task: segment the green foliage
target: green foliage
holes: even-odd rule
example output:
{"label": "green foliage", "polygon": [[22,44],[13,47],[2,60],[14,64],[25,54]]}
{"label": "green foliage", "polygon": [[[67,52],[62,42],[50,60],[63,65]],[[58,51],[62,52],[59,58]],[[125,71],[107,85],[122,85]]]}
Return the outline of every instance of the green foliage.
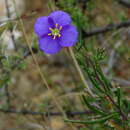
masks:
{"label": "green foliage", "polygon": [[111,119],[119,125],[119,123],[121,127],[124,127],[124,123],[127,127],[129,122],[127,113],[128,115],[129,104],[122,92],[121,88],[117,87],[118,88],[114,88],[110,81],[104,74],[101,68],[101,64],[105,57],[106,57],[105,50],[103,49],[95,49],[94,53],[90,55],[89,54],[91,53],[87,52],[87,53],[82,51],[82,56],[80,52],[80,54],[77,58],[84,71],[88,76],[88,77],[92,84],[94,93],[96,94],[95,100],[93,100],[93,97],[83,96],[82,95],[82,99],[84,103],[88,108],[90,110],[94,112],[95,113],[94,115],[101,115],[94,120],[93,119],[93,115],[91,120],[91,122],[89,118],[89,120],[65,120],[66,122],[79,123],[84,124],[88,124],[103,123],[110,120]]}
{"label": "green foliage", "polygon": [[99,123],[103,123],[108,120],[112,118],[114,118],[118,117],[118,113],[111,113],[113,114],[106,115],[96,119],[97,120],[88,121],[90,120],[86,121],[82,121],[78,120],[80,121],[72,120],[67,120],[66,118],[65,122],[79,123],[84,124],[92,124]]}
{"label": "green foliage", "polygon": [[[105,42],[108,42],[106,46],[106,51],[102,46],[100,40],[99,36],[86,37],[86,33],[93,29],[98,24],[94,21],[97,14],[99,19],[98,10],[95,3],[100,1],[88,0],[59,0],[56,3],[56,8],[67,12],[71,15],[73,20],[73,24],[77,27],[79,35],[78,42],[74,48],[76,58],[82,70],[83,74],[88,81],[91,87],[92,91],[95,95],[95,97],[88,96],[84,95],[81,96],[81,101],[84,109],[93,112],[89,116],[85,114],[81,116],[79,120],[73,120],[65,119],[65,122],[70,122],[75,123],[82,124],[83,128],[80,128],[80,130],[114,130],[119,128],[124,129],[130,127],[130,120],[129,116],[130,110],[130,101],[127,99],[123,89],[113,83],[108,75],[104,74],[103,67],[107,66],[108,60],[108,50],[112,50],[114,45],[111,47],[107,48],[108,44],[113,44],[107,40],[113,38],[112,42],[114,41],[121,40],[120,32],[116,33],[112,38],[113,33],[111,31],[109,37],[107,37],[107,34],[105,35],[102,34]],[[15,41],[17,45],[17,49],[15,53],[7,54],[6,52],[7,46],[3,45],[0,45],[0,89],[4,88],[6,85],[10,85],[12,81],[13,72],[17,70],[21,70],[27,68],[26,63],[27,57],[31,55],[31,53],[26,44],[24,44],[24,39],[22,35],[21,39],[18,39]],[[125,57],[129,57],[130,49],[128,44],[123,44],[114,50],[120,56]],[[31,32],[32,51],[39,56],[43,56],[43,53],[39,51],[36,36]],[[2,44],[1,36],[5,31],[14,29],[14,25],[9,22],[0,25],[0,39]],[[42,102],[37,106],[39,111],[45,111],[51,103],[51,98],[48,98]],[[62,100],[64,104],[62,107],[67,112],[75,109],[76,107],[71,104],[73,102],[69,102],[67,97],[67,99]],[[125,21],[127,17],[124,12],[112,12],[116,14],[120,21]],[[109,16],[104,20],[106,24],[110,24],[114,22],[113,20],[113,16]],[[82,88],[80,82],[77,86],[81,89],[73,88],[78,92],[82,91],[85,92]],[[48,4],[49,8],[53,9],[54,3],[50,0]],[[5,105],[0,105],[0,109],[7,109],[7,104]],[[51,80],[48,79],[49,84],[51,84]],[[86,7],[82,8],[83,4]],[[74,118],[73,116],[68,118]],[[124,71],[123,69],[119,71]],[[76,75],[78,78],[80,76]],[[114,1],[118,2],[119,0]],[[112,69],[112,73],[114,73]]]}
{"label": "green foliage", "polygon": [[[96,113],[104,116],[107,115],[106,112],[104,112],[95,106],[95,107],[90,104],[88,98],[85,97],[85,96],[81,96],[83,97],[83,102],[84,100],[85,104],[88,108]],[[91,101],[91,103],[92,103],[92,102]]]}

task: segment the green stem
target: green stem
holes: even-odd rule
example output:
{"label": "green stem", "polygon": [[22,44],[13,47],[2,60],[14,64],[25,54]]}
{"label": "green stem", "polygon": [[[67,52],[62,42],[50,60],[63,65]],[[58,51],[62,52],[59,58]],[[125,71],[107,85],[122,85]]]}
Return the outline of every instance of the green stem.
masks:
{"label": "green stem", "polygon": [[106,121],[114,117],[120,115],[117,113],[116,113],[103,117],[102,118],[90,121],[86,121],[74,120],[67,120],[66,118],[65,122],[77,123],[86,124],[90,124],[101,123]]}
{"label": "green stem", "polygon": [[86,81],[82,72],[76,59],[72,48],[70,46],[69,51],[71,56],[73,60],[74,64],[76,68],[83,83],[89,94],[93,97],[95,97],[95,96],[89,87]]}

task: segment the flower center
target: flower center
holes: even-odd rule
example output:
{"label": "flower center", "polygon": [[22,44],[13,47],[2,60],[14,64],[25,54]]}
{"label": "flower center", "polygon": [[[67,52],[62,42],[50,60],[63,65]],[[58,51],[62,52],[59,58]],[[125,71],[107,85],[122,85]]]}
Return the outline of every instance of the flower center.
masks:
{"label": "flower center", "polygon": [[52,32],[48,34],[49,36],[53,35],[53,39],[56,39],[56,37],[61,37],[60,31],[62,30],[62,26],[58,27],[58,23],[57,25],[56,23],[55,28],[50,28],[48,29]]}
{"label": "flower center", "polygon": [[60,31],[56,28],[51,30],[52,35],[58,36],[60,33]]}

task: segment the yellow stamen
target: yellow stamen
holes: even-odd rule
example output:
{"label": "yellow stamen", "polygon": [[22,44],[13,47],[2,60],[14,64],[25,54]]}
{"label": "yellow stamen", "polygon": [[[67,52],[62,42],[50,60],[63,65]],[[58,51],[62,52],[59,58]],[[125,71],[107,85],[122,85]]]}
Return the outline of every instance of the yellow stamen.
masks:
{"label": "yellow stamen", "polygon": [[58,24],[55,25],[57,29],[58,25]]}
{"label": "yellow stamen", "polygon": [[56,36],[54,35],[53,39],[56,39]]}
{"label": "yellow stamen", "polygon": [[60,26],[59,30],[62,30],[62,26]]}
{"label": "yellow stamen", "polygon": [[52,31],[54,29],[50,28],[48,29]]}
{"label": "yellow stamen", "polygon": [[48,35],[51,36],[53,34],[49,33]]}
{"label": "yellow stamen", "polygon": [[59,37],[61,37],[60,33],[58,36]]}
{"label": "yellow stamen", "polygon": [[49,30],[52,32],[47,34],[49,35],[47,36],[53,36],[53,39],[56,39],[56,37],[61,37],[60,30],[62,30],[62,26],[58,27],[58,24],[56,22],[55,27],[56,28],[51,28],[50,26]]}

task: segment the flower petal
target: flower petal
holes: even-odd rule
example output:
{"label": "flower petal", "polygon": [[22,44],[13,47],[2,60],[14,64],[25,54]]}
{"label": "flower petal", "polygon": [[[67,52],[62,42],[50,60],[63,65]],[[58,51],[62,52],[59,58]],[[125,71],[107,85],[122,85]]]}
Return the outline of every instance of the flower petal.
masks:
{"label": "flower petal", "polygon": [[54,54],[58,53],[61,49],[62,48],[56,39],[55,40],[48,36],[46,36],[44,37],[39,39],[39,45],[40,49],[46,53],[47,54]]}
{"label": "flower petal", "polygon": [[61,26],[68,25],[66,24],[71,24],[72,21],[70,15],[68,13],[61,11],[56,11],[52,12],[49,16],[53,19],[55,23],[59,24]]}
{"label": "flower petal", "polygon": [[50,25],[48,21],[48,17],[45,16],[43,17],[38,18],[36,22],[35,21],[34,29],[35,33],[40,37],[41,37],[46,34],[49,33],[49,29]]}
{"label": "flower petal", "polygon": [[48,21],[51,26],[49,27],[54,28],[55,26],[54,20],[50,17],[48,17]]}
{"label": "flower petal", "polygon": [[78,34],[76,27],[72,25],[66,25],[68,26],[64,26],[61,32],[61,37],[59,39],[59,44],[63,47],[68,47],[72,46],[77,42]]}

